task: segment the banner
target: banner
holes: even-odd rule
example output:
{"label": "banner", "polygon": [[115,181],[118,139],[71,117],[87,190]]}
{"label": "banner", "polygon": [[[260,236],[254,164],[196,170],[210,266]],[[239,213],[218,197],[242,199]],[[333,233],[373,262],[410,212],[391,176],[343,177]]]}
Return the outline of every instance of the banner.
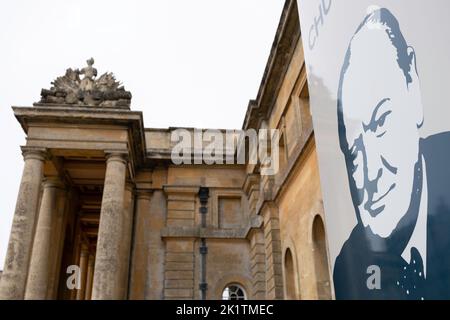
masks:
{"label": "banner", "polygon": [[369,0],[299,0],[298,4],[316,141],[324,202],[332,278],[337,299],[450,299],[450,103],[448,96],[450,89],[450,20],[448,16],[450,4],[449,0],[380,0],[376,2]]}

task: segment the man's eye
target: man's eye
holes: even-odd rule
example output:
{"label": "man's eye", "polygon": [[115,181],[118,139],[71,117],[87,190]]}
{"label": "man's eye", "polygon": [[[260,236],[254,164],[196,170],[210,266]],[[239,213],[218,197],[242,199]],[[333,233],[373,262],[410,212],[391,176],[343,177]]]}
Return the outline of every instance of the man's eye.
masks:
{"label": "man's eye", "polygon": [[391,114],[392,112],[393,111],[388,111],[386,112],[382,115],[381,116],[377,121],[377,128],[380,128],[384,126],[387,116]]}
{"label": "man's eye", "polygon": [[391,112],[392,111],[388,111],[381,115],[380,117],[376,122],[376,129],[375,131],[377,138],[380,138],[385,135],[387,131],[385,130],[380,133],[381,130],[380,129],[384,126],[386,119]]}

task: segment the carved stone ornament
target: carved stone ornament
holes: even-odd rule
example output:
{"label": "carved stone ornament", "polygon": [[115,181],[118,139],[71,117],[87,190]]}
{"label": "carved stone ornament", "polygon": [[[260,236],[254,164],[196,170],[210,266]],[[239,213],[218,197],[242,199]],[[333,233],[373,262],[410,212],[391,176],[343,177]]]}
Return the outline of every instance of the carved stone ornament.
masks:
{"label": "carved stone ornament", "polygon": [[[117,81],[112,73],[107,72],[97,78],[97,70],[93,67],[94,59],[90,58],[87,62],[87,66],[79,70],[67,69],[65,75],[57,78],[53,81],[50,89],[42,89],[41,94],[41,100],[34,105],[40,105],[44,104],[89,106],[98,107],[121,108],[129,109],[132,96],[130,92],[125,90],[121,83]],[[80,75],[84,76],[80,80]]]}

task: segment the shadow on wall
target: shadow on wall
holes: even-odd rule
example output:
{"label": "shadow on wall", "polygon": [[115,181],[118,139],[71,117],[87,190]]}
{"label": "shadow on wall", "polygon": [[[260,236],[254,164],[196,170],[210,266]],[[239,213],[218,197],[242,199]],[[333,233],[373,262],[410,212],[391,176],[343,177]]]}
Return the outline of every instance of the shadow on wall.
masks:
{"label": "shadow on wall", "polygon": [[[320,169],[322,195],[326,193],[326,186],[322,184],[325,180],[334,181],[332,185],[335,186],[337,182],[340,187],[338,197],[335,203],[339,203],[339,208],[348,207],[351,211],[347,214],[338,216],[331,214],[325,218],[328,226],[339,226],[339,234],[335,230],[331,230],[334,243],[330,243],[328,238],[325,239],[330,257],[331,271],[333,267],[337,255],[339,251],[336,252],[336,246],[340,247],[350,234],[357,221],[353,211],[353,205],[351,200],[347,174],[345,170],[335,170],[340,166],[345,169],[345,161],[339,149],[337,158],[335,152],[336,148],[339,148],[337,109],[337,102],[336,95],[331,92],[322,78],[318,77],[311,67],[308,76],[308,81],[311,97],[310,99],[311,111],[314,115],[313,119],[316,141],[320,138],[321,143],[316,143]],[[335,159],[332,161],[322,162],[321,159]],[[328,193],[331,198],[338,196]],[[327,230],[327,237],[331,235],[329,230]],[[312,92],[320,94],[311,95]],[[318,136],[320,130],[320,137]]]}
{"label": "shadow on wall", "polygon": [[314,262],[315,271],[316,275],[317,295],[319,300],[329,300],[332,298],[331,293],[330,279],[326,245],[325,230],[324,225],[322,219],[318,214],[314,219],[313,226],[313,240]]}
{"label": "shadow on wall", "polygon": [[289,300],[295,300],[299,298],[296,291],[297,291],[295,285],[295,269],[293,257],[290,247],[286,250],[285,257],[285,272],[286,294],[286,299]]}

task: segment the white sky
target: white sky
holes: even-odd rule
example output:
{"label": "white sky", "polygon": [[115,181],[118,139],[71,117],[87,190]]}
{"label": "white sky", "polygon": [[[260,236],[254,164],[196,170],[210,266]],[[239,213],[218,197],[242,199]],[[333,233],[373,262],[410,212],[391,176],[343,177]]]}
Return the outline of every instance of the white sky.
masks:
{"label": "white sky", "polygon": [[0,3],[0,125],[2,137],[0,187],[0,271],[3,266],[23,164],[19,146],[25,143],[23,131],[14,117],[10,106],[28,106],[39,100],[40,88],[49,88],[51,80],[64,74],[67,67],[78,68],[85,66],[85,60],[92,56],[99,74],[111,70],[133,95],[132,110],[143,110],[145,127],[159,127],[180,126],[214,128],[241,128],[249,99],[255,98],[275,34],[284,0],[180,0],[164,1],[58,0],[11,0]]}

